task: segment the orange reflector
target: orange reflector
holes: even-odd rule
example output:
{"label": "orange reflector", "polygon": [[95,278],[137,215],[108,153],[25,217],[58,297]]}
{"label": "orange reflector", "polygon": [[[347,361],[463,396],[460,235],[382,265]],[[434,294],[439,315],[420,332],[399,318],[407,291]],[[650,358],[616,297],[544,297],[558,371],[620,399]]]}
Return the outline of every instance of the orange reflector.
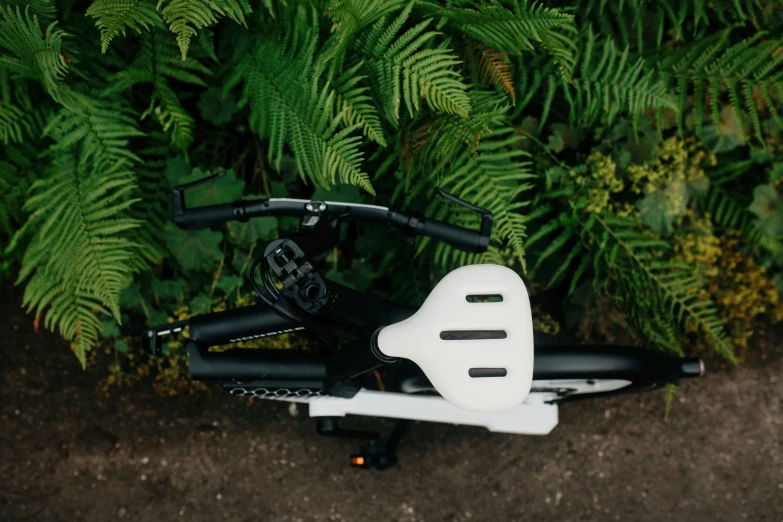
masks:
{"label": "orange reflector", "polygon": [[361,457],[353,457],[352,460],[352,464],[359,466],[360,466],[364,465],[365,461],[365,458],[360,456]]}

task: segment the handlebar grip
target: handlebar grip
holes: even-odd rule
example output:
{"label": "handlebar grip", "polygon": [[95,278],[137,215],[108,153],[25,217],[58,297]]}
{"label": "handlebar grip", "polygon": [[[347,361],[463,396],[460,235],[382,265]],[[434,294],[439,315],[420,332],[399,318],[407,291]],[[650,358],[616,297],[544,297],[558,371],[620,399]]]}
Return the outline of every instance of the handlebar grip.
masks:
{"label": "handlebar grip", "polygon": [[176,206],[175,209],[173,219],[175,223],[179,228],[187,230],[196,230],[205,229],[215,224],[233,220],[239,217],[235,211],[235,206],[232,202],[225,204],[213,205],[190,209],[186,211],[180,210],[178,213]]}
{"label": "handlebar grip", "polygon": [[447,243],[454,247],[465,251],[479,253],[486,251],[489,243],[489,237],[481,233],[437,220],[431,219],[425,219],[420,232],[421,234]]}

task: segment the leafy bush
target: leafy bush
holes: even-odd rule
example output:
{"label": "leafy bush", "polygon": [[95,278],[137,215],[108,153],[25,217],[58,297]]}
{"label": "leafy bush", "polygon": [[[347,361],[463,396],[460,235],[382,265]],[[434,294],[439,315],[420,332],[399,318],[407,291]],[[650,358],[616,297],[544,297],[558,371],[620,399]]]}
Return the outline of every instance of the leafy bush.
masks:
{"label": "leafy bush", "polygon": [[[249,302],[251,292],[245,280],[256,243],[295,229],[295,221],[267,219],[186,233],[168,223],[168,192],[172,186],[227,167],[229,175],[188,195],[190,205],[224,202],[241,197],[295,196],[399,205],[473,227],[477,217],[434,195],[436,186],[495,213],[495,226],[489,252],[472,256],[420,238],[412,248],[399,236],[360,227],[357,240],[328,255],[329,276],[361,289],[375,279],[402,299],[419,300],[434,278],[463,263],[490,262],[513,266],[528,279],[541,312],[573,326],[591,316],[596,300],[611,299],[641,341],[679,352],[685,342],[707,344],[730,361],[749,338],[748,323],[761,314],[779,314],[783,164],[783,4],[778,0],[615,2],[588,0],[542,4],[525,0],[428,1],[370,0],[263,2],[263,7],[243,0],[94,0],[84,13],[68,0],[0,0],[0,232],[4,250],[3,272],[25,285],[24,306],[69,341],[82,364],[97,344],[125,353],[130,348],[117,327],[144,317],[149,324]],[[738,306],[752,295],[753,306]]]}

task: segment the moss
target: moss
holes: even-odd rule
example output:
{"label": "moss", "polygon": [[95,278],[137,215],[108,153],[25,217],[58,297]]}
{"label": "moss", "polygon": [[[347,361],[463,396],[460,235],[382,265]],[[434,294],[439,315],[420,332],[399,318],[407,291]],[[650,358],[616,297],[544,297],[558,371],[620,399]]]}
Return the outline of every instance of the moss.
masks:
{"label": "moss", "polygon": [[543,311],[539,306],[535,306],[532,311],[533,319],[533,326],[535,330],[557,335],[561,330],[561,325],[549,314]]}
{"label": "moss", "polygon": [[726,236],[718,238],[711,232],[708,219],[693,220],[689,232],[677,236],[675,249],[677,253],[674,260],[689,263],[705,277],[706,283],[699,293],[704,300],[712,300],[732,342],[737,348],[747,348],[749,339],[754,335],[754,326],[763,316],[774,322],[783,319],[780,296],[775,284],[767,275],[766,270],[755,261],[753,257],[742,252],[739,232],[729,231]]}

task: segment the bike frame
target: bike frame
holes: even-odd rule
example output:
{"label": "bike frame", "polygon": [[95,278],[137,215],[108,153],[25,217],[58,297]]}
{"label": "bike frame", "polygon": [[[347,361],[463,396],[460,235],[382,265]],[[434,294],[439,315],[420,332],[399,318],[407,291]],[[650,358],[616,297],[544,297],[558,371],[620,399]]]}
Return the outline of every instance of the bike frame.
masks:
{"label": "bike frame", "polygon": [[[478,232],[433,220],[418,218],[377,206],[290,199],[246,201],[188,209],[184,201],[184,190],[214,177],[172,190],[175,223],[183,229],[205,228],[221,222],[267,216],[301,216],[300,233],[273,241],[263,249],[264,271],[271,267],[281,279],[285,289],[272,297],[273,288],[260,288],[252,274],[258,296],[268,303],[197,316],[188,320],[151,328],[145,334],[147,352],[160,353],[160,339],[189,327],[188,351],[192,379],[219,384],[235,395],[310,404],[310,416],[328,419],[352,414],[483,426],[493,431],[527,434],[547,434],[558,422],[558,404],[577,399],[651,390],[682,378],[700,376],[704,368],[698,359],[676,359],[654,351],[614,346],[577,346],[536,331],[532,390],[525,402],[516,408],[499,414],[473,413],[458,409],[437,395],[414,394],[434,391],[420,370],[407,360],[400,363],[380,352],[374,339],[379,329],[411,317],[416,309],[321,279],[308,260],[332,248],[337,242],[340,223],[347,221],[364,221],[397,227],[413,235],[426,235],[467,251],[481,252],[488,246],[492,215],[450,196],[444,196],[481,214],[481,228]],[[327,349],[326,353],[231,349],[219,352],[210,351],[209,347],[303,330],[320,337]],[[375,391],[361,386],[362,375],[387,366],[404,368],[399,384],[390,391]],[[323,433],[360,435],[332,426]],[[338,347],[337,339],[347,341]]]}

